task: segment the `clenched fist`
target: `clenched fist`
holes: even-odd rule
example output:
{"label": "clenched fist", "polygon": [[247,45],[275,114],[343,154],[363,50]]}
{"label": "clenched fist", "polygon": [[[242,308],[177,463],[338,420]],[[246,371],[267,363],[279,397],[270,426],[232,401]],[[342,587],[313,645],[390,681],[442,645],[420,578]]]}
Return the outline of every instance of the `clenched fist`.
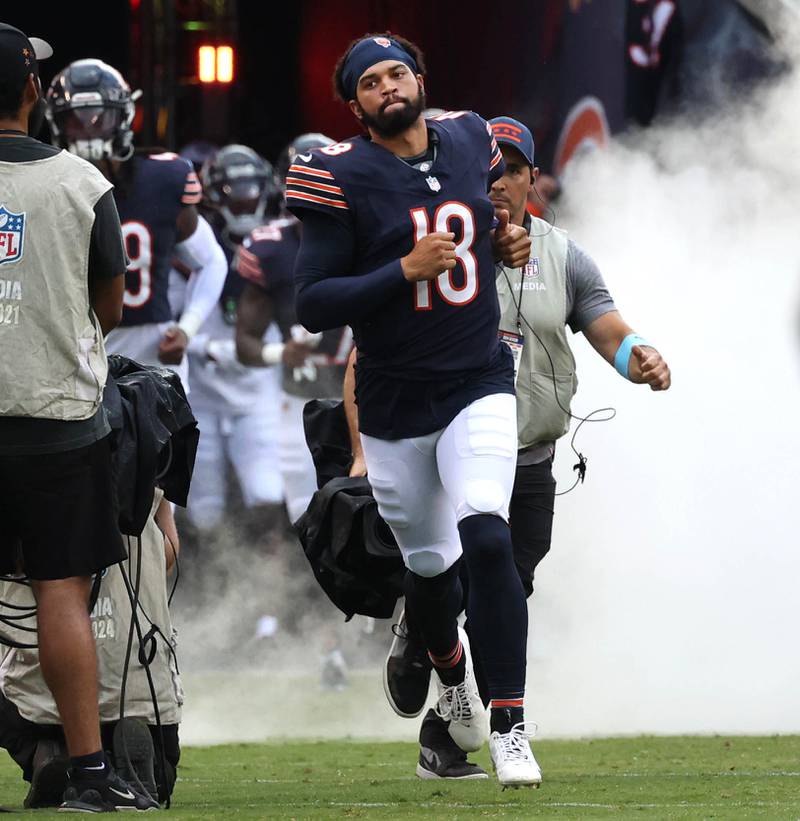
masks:
{"label": "clenched fist", "polygon": [[177,365],[181,363],[189,341],[185,332],[180,328],[176,326],[172,326],[166,330],[162,339],[159,345],[158,354],[158,358],[161,363]]}
{"label": "clenched fist", "polygon": [[444,271],[453,269],[456,264],[456,256],[454,239],[455,235],[449,232],[434,232],[420,239],[410,253],[401,259],[401,264],[404,276],[409,282],[432,280]]}

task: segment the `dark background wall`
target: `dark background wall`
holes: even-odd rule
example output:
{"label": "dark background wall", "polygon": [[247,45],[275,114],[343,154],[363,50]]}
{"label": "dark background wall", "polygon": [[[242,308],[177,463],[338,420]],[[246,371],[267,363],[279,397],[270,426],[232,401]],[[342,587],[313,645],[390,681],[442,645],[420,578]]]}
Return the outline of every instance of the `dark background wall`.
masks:
{"label": "dark background wall", "polygon": [[[487,6],[456,0],[405,0],[401,4],[380,0],[295,0],[286,4],[255,0],[82,0],[76,3],[59,2],[16,4],[3,20],[53,44],[55,56],[42,65],[43,82],[75,58],[98,57],[120,69],[133,86],[144,90],[136,121],[137,143],[178,148],[194,138],[207,138],[219,144],[234,141],[247,143],[272,160],[293,136],[312,129],[342,140],[359,129],[348,109],[334,98],[330,79],[335,62],[352,39],[370,31],[392,30],[418,43],[426,54],[428,104],[449,109],[473,108],[487,118],[510,113],[534,127],[539,163],[547,170],[566,121],[576,102],[589,96],[599,99],[611,132],[621,129],[631,118],[645,125],[663,105],[702,87],[693,77],[708,78],[711,66],[719,88],[729,79],[740,83],[743,65],[749,74],[763,73],[764,28],[734,0],[673,0],[674,12],[668,30],[653,44],[647,17],[663,0],[505,0]],[[195,73],[198,45],[228,43],[235,48],[235,80],[231,85],[201,86]],[[631,42],[640,42],[653,53],[653,65],[643,69],[632,66],[628,53]]]}

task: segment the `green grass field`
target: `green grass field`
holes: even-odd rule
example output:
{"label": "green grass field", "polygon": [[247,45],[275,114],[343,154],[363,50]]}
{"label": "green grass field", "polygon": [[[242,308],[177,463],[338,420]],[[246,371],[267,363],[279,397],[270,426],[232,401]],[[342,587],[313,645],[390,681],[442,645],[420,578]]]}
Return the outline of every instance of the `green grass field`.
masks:
{"label": "green grass field", "polygon": [[[671,737],[537,742],[534,747],[546,778],[541,790],[500,790],[495,780],[462,783],[421,781],[414,776],[416,749],[414,744],[338,741],[231,745],[185,749],[170,816],[177,819],[352,819],[422,818],[456,820],[469,818],[630,819],[800,819],[800,736],[770,737]],[[19,810],[25,789],[10,759],[5,759],[0,769],[3,805],[10,810]],[[488,753],[484,749],[476,759],[488,767]],[[41,810],[36,817],[63,817]]]}

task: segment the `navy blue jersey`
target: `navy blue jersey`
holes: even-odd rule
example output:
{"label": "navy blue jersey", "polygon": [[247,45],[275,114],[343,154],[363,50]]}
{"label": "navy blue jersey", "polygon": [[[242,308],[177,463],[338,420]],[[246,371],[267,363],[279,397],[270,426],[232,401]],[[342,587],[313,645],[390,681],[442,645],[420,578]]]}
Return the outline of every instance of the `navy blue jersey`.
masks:
{"label": "navy blue jersey", "polygon": [[[285,340],[292,339],[292,328],[297,325],[294,301],[294,284],[293,273],[300,242],[300,225],[295,217],[276,219],[252,232],[244,241],[237,256],[238,273],[245,279],[268,293],[273,301],[276,322]],[[306,398],[341,398],[345,367],[353,345],[351,328],[340,328],[325,330],[306,367],[298,368],[283,367],[282,385],[285,393]]]}
{"label": "navy blue jersey", "polygon": [[147,156],[135,156],[129,161],[132,165],[130,181],[113,189],[130,264],[127,269],[123,313],[121,326],[131,326],[169,321],[172,317],[167,295],[169,272],[172,262],[177,236],[176,223],[181,207],[198,204],[201,197],[201,186],[189,162],[175,154],[166,153]]}
{"label": "navy blue jersey", "polygon": [[306,209],[324,211],[353,225],[357,241],[350,275],[367,274],[410,253],[417,239],[432,231],[453,231],[456,236],[458,263],[453,271],[442,274],[436,281],[405,285],[403,292],[353,326],[361,367],[389,368],[398,375],[430,380],[477,369],[489,362],[497,347],[498,308],[490,233],[495,212],[487,194],[491,171],[500,171],[502,158],[484,121],[473,112],[449,112],[426,123],[439,137],[438,153],[429,173],[420,172],[364,136],[298,156],[287,175],[287,206],[301,217]]}
{"label": "navy blue jersey", "polygon": [[[490,234],[495,222],[493,208],[486,191],[503,170],[502,156],[485,121],[473,112],[448,112],[425,123],[438,139],[436,156],[427,170],[419,171],[364,135],[296,157],[287,177],[287,206],[302,219],[310,210],[323,214],[350,229],[353,236],[349,269],[338,272],[343,287],[359,278],[380,283],[384,293],[362,314],[354,307],[348,318],[359,350],[356,388],[361,431],[382,438],[403,438],[428,433],[445,426],[465,404],[491,392],[514,392],[510,355],[498,340],[499,309],[495,285],[495,269]],[[426,233],[448,231],[455,233],[457,266],[431,282],[409,283],[403,278],[400,261]],[[305,306],[304,293],[310,281],[299,264],[296,274],[298,306]]]}

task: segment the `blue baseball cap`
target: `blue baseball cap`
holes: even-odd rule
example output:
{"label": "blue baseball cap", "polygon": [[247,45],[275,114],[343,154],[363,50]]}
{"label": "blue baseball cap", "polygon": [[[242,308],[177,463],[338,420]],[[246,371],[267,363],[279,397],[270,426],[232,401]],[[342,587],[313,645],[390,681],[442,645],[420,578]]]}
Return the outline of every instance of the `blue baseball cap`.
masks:
{"label": "blue baseball cap", "polygon": [[488,120],[493,135],[497,143],[503,143],[514,147],[521,153],[530,166],[534,167],[534,141],[531,131],[521,122],[511,117],[501,116]]}
{"label": "blue baseball cap", "polygon": [[53,52],[49,44],[40,38],[33,37],[29,38],[20,30],[8,24],[0,23],[0,72],[16,86],[22,87],[30,74],[38,75],[38,61],[50,57]]}

